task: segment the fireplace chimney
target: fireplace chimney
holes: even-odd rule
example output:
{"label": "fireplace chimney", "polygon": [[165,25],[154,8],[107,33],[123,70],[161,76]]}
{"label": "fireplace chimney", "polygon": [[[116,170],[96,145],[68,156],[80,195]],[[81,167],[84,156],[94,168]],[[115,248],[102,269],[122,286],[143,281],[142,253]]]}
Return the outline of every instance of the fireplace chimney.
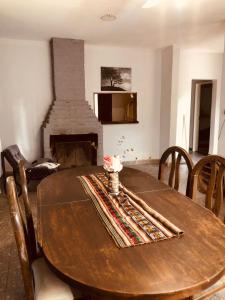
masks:
{"label": "fireplace chimney", "polygon": [[[74,135],[74,143],[80,137],[82,142],[85,142],[85,134],[88,142],[89,137],[94,134],[97,135],[97,141],[94,145],[92,140],[90,143],[95,150],[96,154],[96,159],[91,158],[91,161],[96,161],[98,165],[102,165],[103,147],[102,143],[103,135],[102,125],[96,117],[91,107],[85,99],[85,83],[84,60],[84,41],[82,40],[67,39],[61,38],[53,38],[50,43],[51,47],[54,101],[50,107],[42,127],[43,133],[44,156],[54,158],[53,152],[50,144],[50,140],[55,140],[60,141],[60,134],[63,138],[62,142],[66,140],[73,140]],[[53,139],[52,136],[58,136],[57,139]],[[69,138],[65,138],[68,134]],[[70,144],[70,149],[73,148]],[[56,148],[54,144],[54,150]]]}

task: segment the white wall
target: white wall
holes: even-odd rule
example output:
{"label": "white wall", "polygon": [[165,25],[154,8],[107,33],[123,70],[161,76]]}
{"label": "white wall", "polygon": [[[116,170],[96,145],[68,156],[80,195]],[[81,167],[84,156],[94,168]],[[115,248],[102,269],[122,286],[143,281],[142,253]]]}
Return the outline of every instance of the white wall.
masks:
{"label": "white wall", "polygon": [[[219,114],[220,119],[219,134],[219,138],[218,153],[223,156],[225,156],[225,83],[225,52],[224,50],[223,60],[222,80],[221,93],[221,97],[220,112],[220,116]],[[224,45],[224,49],[225,49],[225,43]]]}
{"label": "white wall", "polygon": [[170,132],[171,110],[171,101],[172,83],[173,51],[173,47],[171,46],[161,50],[161,86],[160,119],[160,155],[169,147],[170,143]]}
{"label": "white wall", "polygon": [[[0,39],[0,136],[3,149],[10,144],[17,143],[26,157],[31,160],[40,155],[40,128],[52,99],[51,64],[48,42]],[[132,67],[132,91],[137,92],[137,107],[139,124],[117,125],[104,125],[104,153],[124,155],[123,160],[128,160],[155,158],[159,158],[160,152],[159,148],[160,142],[160,108],[161,74],[161,51],[155,52],[146,49],[109,47],[90,45],[85,45],[85,74],[86,98],[93,107],[93,92],[100,92],[100,66]],[[215,117],[213,147],[211,147],[211,153],[216,151],[216,143],[219,119],[219,107],[221,84],[222,54],[214,54],[200,53],[182,50],[180,53],[177,96],[178,101],[177,128],[177,144],[188,148],[191,93],[191,79],[212,79],[217,80],[217,93],[213,113]],[[225,144],[225,131],[222,132],[220,152],[224,154]],[[220,108],[223,112],[225,106],[225,96]]]}
{"label": "white wall", "polygon": [[170,46],[163,49],[161,53],[162,57],[161,68],[162,66],[161,79],[161,102],[160,125],[160,156],[168,147],[176,144],[176,136],[177,118],[173,116],[177,116],[177,91],[178,77],[179,55],[179,49],[173,46]]}
{"label": "white wall", "polygon": [[85,45],[85,74],[86,98],[93,108],[93,92],[101,92],[100,81],[100,70],[101,66],[118,67],[132,67],[132,91],[137,93],[137,117],[140,124],[114,125],[104,125],[103,130],[103,146],[104,154],[119,154],[123,156],[123,160],[128,161],[138,159],[159,158],[160,118],[160,53],[156,52],[152,52],[146,49],[130,48],[109,47],[90,45]]}
{"label": "white wall", "polygon": [[[19,145],[25,157],[32,160],[40,156],[41,137],[40,132],[40,128],[52,99],[51,66],[49,47],[49,42],[16,40],[0,39],[0,135],[3,149],[8,146],[15,143]],[[160,53],[155,52],[151,52],[145,49],[108,47],[89,45],[85,45],[85,64],[86,98],[93,107],[93,93],[100,90],[100,66],[132,67],[132,90],[137,92],[137,102],[138,118],[139,124],[119,125],[105,125],[103,131],[104,137],[104,153],[113,154],[120,154],[124,156],[122,160],[148,159],[150,157],[155,158],[159,158],[159,136],[160,124],[159,120],[160,110]]]}
{"label": "white wall", "polygon": [[201,79],[214,80],[217,82],[216,87],[216,95],[214,95],[212,104],[210,142],[210,146],[209,153],[217,153],[218,140],[219,120],[220,100],[221,82],[222,64],[223,54],[206,53],[202,53],[185,50],[181,50],[180,53],[179,74],[178,91],[178,95],[177,132],[177,145],[186,148],[188,151],[189,143],[190,113],[191,105],[191,99],[192,79]]}
{"label": "white wall", "polygon": [[32,160],[40,155],[40,128],[48,108],[52,99],[52,93],[50,59],[49,46],[49,42],[14,40],[0,39],[0,135],[3,150],[7,146],[15,143],[19,145],[25,157]]}

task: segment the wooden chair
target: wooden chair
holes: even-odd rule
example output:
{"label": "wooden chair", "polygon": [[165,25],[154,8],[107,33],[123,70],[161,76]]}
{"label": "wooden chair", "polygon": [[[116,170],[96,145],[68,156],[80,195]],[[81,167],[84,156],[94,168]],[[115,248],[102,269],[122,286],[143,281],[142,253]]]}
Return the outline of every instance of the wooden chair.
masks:
{"label": "wooden chair", "polygon": [[216,216],[219,216],[223,205],[224,187],[225,158],[215,155],[210,155],[203,158],[196,164],[191,173],[190,186],[188,196],[193,199],[197,199],[197,192],[199,191],[205,195],[205,207],[212,211]]}
{"label": "wooden chair", "polygon": [[[44,258],[31,256],[30,253],[30,245],[28,241],[31,241],[28,237],[27,225],[21,215],[21,208],[18,201],[16,190],[15,182],[13,177],[7,177],[7,195],[9,204],[10,214],[17,246],[21,267],[22,274],[25,290],[26,300],[42,300],[46,299],[51,300],[56,299],[69,300],[81,298],[81,294],[77,290],[75,296],[72,292],[71,288],[54,274],[49,268],[45,262]],[[32,246],[35,248],[36,244]]]}
{"label": "wooden chair", "polygon": [[28,194],[27,181],[26,176],[25,165],[25,161],[21,160],[19,163],[19,172],[21,191],[21,195],[22,205],[24,209],[25,217],[26,221],[26,227],[28,235],[29,250],[31,258],[31,259],[35,259],[38,255],[38,246],[36,242],[36,238],[34,224],[33,217],[32,213],[29,199]]}
{"label": "wooden chair", "polygon": [[[196,164],[191,173],[189,194],[188,196],[193,199],[196,199],[198,190],[205,195],[205,207],[212,211],[216,216],[219,216],[222,208],[224,195],[224,189],[225,185],[224,182],[225,162],[225,158],[215,155],[210,155],[203,158]],[[215,284],[206,290],[201,292],[192,297],[195,300],[199,300],[210,299],[209,297],[224,289],[225,289],[225,277],[224,277]]]}
{"label": "wooden chair", "polygon": [[181,160],[184,159],[186,163],[188,170],[188,174],[186,190],[186,195],[189,189],[190,179],[190,174],[192,170],[193,166],[193,163],[191,158],[188,152],[184,149],[180,147],[176,146],[172,146],[167,149],[163,154],[160,160],[159,166],[158,179],[162,181],[164,177],[165,166],[169,164],[167,163],[171,155],[171,162],[169,176],[168,181],[168,185],[177,190],[179,189],[180,177],[180,168]]}
{"label": "wooden chair", "polygon": [[58,165],[54,168],[48,168],[45,163],[50,162],[50,163],[54,162],[50,159],[46,158],[42,158],[33,162],[31,162],[27,161],[21,152],[18,146],[19,145],[11,145],[3,150],[1,153],[1,160],[3,176],[3,180],[4,188],[6,188],[6,167],[5,162],[7,161],[10,166],[11,166],[17,187],[21,190],[21,187],[18,181],[19,169],[19,163],[22,159],[24,161],[24,165],[26,173],[27,181],[34,180],[40,180],[49,175],[57,171],[58,169]]}
{"label": "wooden chair", "polygon": [[[223,300],[224,298],[223,296],[221,297],[220,298],[218,293],[216,298],[214,298],[214,296],[215,294],[220,292],[221,291],[225,288],[225,277],[224,277],[221,279],[212,286],[207,289],[206,290],[199,293],[193,296],[191,300],[208,300],[219,299]],[[212,296],[212,299],[211,297]]]}

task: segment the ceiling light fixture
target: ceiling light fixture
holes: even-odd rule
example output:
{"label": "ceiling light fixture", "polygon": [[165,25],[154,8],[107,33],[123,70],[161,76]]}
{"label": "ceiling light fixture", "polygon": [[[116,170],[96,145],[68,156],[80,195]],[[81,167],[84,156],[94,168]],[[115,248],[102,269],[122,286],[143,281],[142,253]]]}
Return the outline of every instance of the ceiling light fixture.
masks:
{"label": "ceiling light fixture", "polygon": [[150,8],[156,6],[160,3],[160,0],[148,0],[143,4],[142,8]]}
{"label": "ceiling light fixture", "polygon": [[116,20],[116,16],[111,14],[106,14],[100,17],[100,19],[104,21],[115,21]]}

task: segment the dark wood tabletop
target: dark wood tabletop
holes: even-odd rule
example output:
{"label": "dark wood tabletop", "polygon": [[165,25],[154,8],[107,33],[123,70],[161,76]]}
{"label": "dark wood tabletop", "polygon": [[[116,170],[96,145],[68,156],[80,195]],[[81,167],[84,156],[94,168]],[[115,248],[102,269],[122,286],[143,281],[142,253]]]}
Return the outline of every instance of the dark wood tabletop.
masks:
{"label": "dark wood tabletop", "polygon": [[87,167],[70,169],[58,172],[44,179],[38,186],[38,240],[43,250],[44,255],[55,272],[71,285],[80,287],[102,299],[122,299],[126,298],[151,299],[184,299],[210,286],[224,274],[225,268],[225,227],[222,222],[206,209],[145,173],[131,168],[124,168],[120,173],[120,180],[128,188],[137,194],[148,204],[184,231],[184,235],[181,237],[138,246],[120,249],[109,235],[101,221],[92,202],[85,193],[77,176],[102,171],[102,167]]}

